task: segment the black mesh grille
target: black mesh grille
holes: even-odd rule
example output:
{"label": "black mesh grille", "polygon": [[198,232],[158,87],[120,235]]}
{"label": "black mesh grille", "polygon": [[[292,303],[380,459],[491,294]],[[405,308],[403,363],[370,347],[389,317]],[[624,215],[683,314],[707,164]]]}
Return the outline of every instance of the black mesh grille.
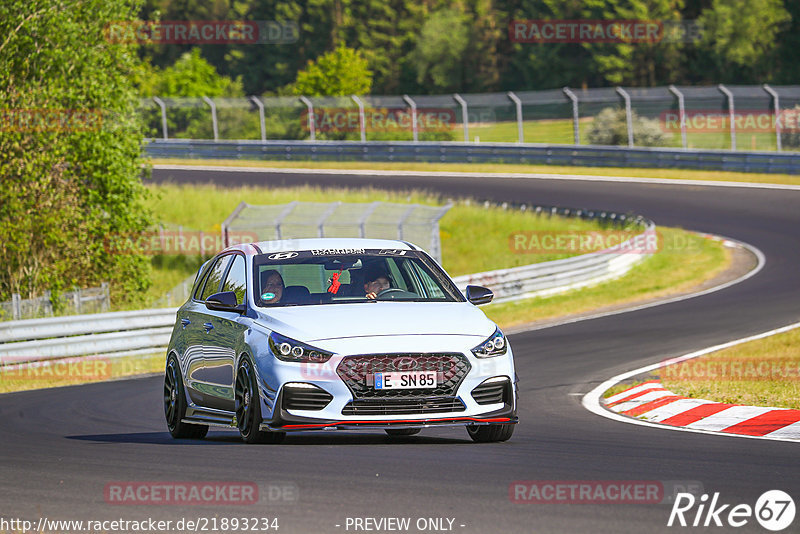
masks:
{"label": "black mesh grille", "polygon": [[310,388],[300,388],[289,385],[283,388],[283,408],[293,410],[322,410],[330,403],[333,398],[331,394],[318,387]]}
{"label": "black mesh grille", "polygon": [[508,402],[508,393],[510,385],[510,381],[507,380],[500,382],[483,383],[472,390],[472,396],[475,400],[477,404],[482,405],[498,403],[504,402]]}
{"label": "black mesh grille", "polygon": [[[374,399],[451,397],[455,396],[458,387],[471,368],[470,363],[464,355],[459,353],[407,353],[403,354],[361,355],[344,358],[337,368],[337,373],[349,388],[355,400],[364,399]],[[374,372],[391,372],[394,371],[437,371],[437,388],[430,388],[383,390],[376,390],[373,385]]]}
{"label": "black mesh grille", "polygon": [[406,399],[383,399],[361,400],[352,401],[345,406],[342,411],[342,415],[408,415],[429,414],[464,411],[466,407],[459,398],[441,397],[440,398]]}

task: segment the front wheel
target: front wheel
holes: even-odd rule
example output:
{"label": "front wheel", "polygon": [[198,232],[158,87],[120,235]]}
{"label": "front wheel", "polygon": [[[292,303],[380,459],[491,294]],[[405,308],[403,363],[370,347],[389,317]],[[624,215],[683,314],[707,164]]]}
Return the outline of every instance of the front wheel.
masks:
{"label": "front wheel", "polygon": [[248,358],[243,358],[238,365],[235,388],[235,403],[237,424],[241,438],[247,443],[280,443],[286,435],[282,432],[275,432],[261,431],[259,427],[262,421],[260,402],[255,372]]}
{"label": "front wheel", "polygon": [[510,439],[514,431],[515,424],[495,424],[491,425],[469,425],[466,427],[469,435],[474,442],[498,442]]}
{"label": "front wheel", "polygon": [[187,408],[185,395],[179,363],[174,355],[170,355],[166,366],[164,384],[164,409],[168,429],[173,438],[180,439],[201,439],[206,436],[209,429],[207,425],[190,424],[183,422]]}

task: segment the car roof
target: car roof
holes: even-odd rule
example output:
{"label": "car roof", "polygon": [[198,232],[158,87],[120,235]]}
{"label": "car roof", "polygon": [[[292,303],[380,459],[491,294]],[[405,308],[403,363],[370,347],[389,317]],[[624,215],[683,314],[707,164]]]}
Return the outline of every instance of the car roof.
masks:
{"label": "car roof", "polygon": [[411,250],[421,250],[409,242],[394,240],[359,238],[303,238],[299,239],[292,239],[269,241],[262,241],[253,243],[232,245],[224,251],[240,250],[249,255],[271,252],[298,251],[329,249],[388,249]]}

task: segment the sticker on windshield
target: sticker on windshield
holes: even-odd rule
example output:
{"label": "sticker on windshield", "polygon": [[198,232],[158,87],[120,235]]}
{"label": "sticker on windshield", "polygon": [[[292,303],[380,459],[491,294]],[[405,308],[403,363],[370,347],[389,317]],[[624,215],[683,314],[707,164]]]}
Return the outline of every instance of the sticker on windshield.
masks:
{"label": "sticker on windshield", "polygon": [[275,293],[268,292],[261,294],[261,299],[264,300],[270,300],[276,297]]}
{"label": "sticker on windshield", "polygon": [[298,256],[298,252],[282,252],[278,253],[274,253],[267,257],[272,260],[277,260],[290,259],[295,257]]}
{"label": "sticker on windshield", "polygon": [[335,248],[333,249],[312,249],[311,251],[312,255],[318,256],[322,255],[326,256],[331,255],[340,255],[361,254],[365,254],[365,249],[361,248]]}
{"label": "sticker on windshield", "polygon": [[380,251],[379,255],[394,255],[401,256],[405,255],[407,251],[406,250],[398,249],[385,249]]}

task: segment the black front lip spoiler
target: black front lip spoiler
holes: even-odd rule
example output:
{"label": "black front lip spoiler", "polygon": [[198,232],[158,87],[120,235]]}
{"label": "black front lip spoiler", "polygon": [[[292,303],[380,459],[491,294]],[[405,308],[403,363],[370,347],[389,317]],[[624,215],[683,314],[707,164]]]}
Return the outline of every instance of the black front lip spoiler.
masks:
{"label": "black front lip spoiler", "polygon": [[294,416],[283,409],[276,410],[278,417],[272,422],[263,422],[260,427],[263,430],[286,432],[317,430],[339,430],[372,428],[376,429],[395,428],[422,428],[440,426],[456,426],[506,424],[517,424],[519,421],[516,415],[516,411],[507,404],[506,407],[493,412],[471,416],[436,418],[421,418],[386,420],[328,420]]}

